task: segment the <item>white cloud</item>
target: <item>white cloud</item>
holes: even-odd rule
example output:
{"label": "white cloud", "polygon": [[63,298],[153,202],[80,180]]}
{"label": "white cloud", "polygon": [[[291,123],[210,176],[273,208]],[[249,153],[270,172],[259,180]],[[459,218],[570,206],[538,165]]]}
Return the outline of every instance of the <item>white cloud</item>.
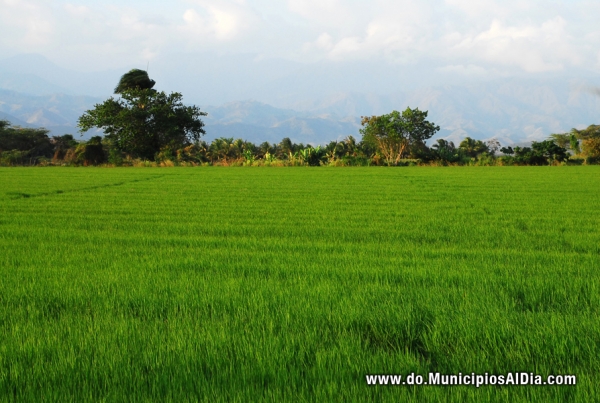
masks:
{"label": "white cloud", "polygon": [[241,2],[221,1],[205,1],[199,2],[198,10],[194,8],[186,10],[183,14],[183,20],[185,23],[183,30],[191,33],[195,35],[194,39],[203,42],[214,40],[219,41],[231,41],[253,29],[260,21],[259,17],[254,14],[245,3]]}
{"label": "white cloud", "polygon": [[333,38],[327,33],[323,33],[317,39],[315,43],[317,47],[317,48],[329,51],[333,48]]}
{"label": "white cloud", "polygon": [[568,36],[565,31],[566,21],[560,17],[543,22],[540,26],[528,25],[519,27],[511,26],[505,26],[500,20],[494,20],[489,29],[474,36],[468,36],[461,38],[460,42],[450,48],[450,54],[455,53],[465,58],[469,58],[487,62],[497,66],[512,66],[517,67],[527,72],[539,72],[559,70],[563,69],[566,64],[580,64],[580,57],[571,49]]}
{"label": "white cloud", "polygon": [[480,19],[484,17],[492,15],[497,17],[505,17],[507,14],[507,9],[514,9],[516,5],[527,3],[525,2],[520,2],[516,3],[513,1],[511,6],[507,5],[507,1],[483,0],[471,1],[473,0],[445,0],[444,3],[464,14],[468,19]]}
{"label": "white cloud", "polygon": [[37,1],[11,0],[0,0],[0,44],[4,47],[12,47],[17,43],[38,51],[40,47],[52,42],[54,38],[55,24],[51,8],[44,3]]}
{"label": "white cloud", "polygon": [[289,10],[311,22],[314,25],[326,27],[333,27],[344,30],[351,29],[361,18],[359,11],[361,7],[359,3],[340,0],[288,0]]}
{"label": "white cloud", "polygon": [[[600,32],[589,19],[585,21],[584,7],[572,9],[566,1],[547,4],[531,1],[503,0],[483,0],[474,2],[469,0],[423,1],[399,0],[375,0],[370,3],[371,10],[367,13],[353,2],[342,2],[338,0],[310,1],[289,0],[290,9],[301,15],[312,24],[327,32],[333,44],[325,49],[322,45],[323,38],[319,36],[303,48],[305,52],[314,52],[335,60],[381,58],[408,63],[418,62],[422,59],[433,60],[441,65],[459,66],[480,65],[485,69],[510,69],[532,73],[562,70],[569,67],[596,63],[595,50],[600,43],[598,39],[590,40],[590,32]],[[351,13],[352,17],[347,19],[353,29],[343,28],[346,18],[338,18]],[[594,51],[584,49],[592,43],[596,44]]]}
{"label": "white cloud", "polygon": [[531,125],[527,125],[529,126],[524,127],[523,131],[526,137],[525,137],[527,141],[541,141],[547,138],[547,134],[542,127],[538,127]]}
{"label": "white cloud", "polygon": [[75,5],[68,3],[64,5],[64,9],[68,12],[67,13],[73,17],[86,17],[90,15],[91,11],[92,10],[88,7],[80,5]]}
{"label": "white cloud", "polygon": [[438,69],[441,72],[458,74],[464,76],[483,76],[487,75],[488,71],[484,68],[480,66],[471,64],[467,65],[450,65],[442,67]]}
{"label": "white cloud", "polygon": [[[311,1],[289,0],[290,10],[303,16],[312,26],[316,26],[327,32],[331,44],[323,56],[334,60],[359,59],[368,59],[379,56],[394,60],[407,60],[406,56],[426,50],[422,43],[432,36],[431,27],[434,25],[432,7],[426,3],[413,0],[375,0],[369,3],[333,0],[319,1]],[[305,46],[305,50],[321,51],[325,49],[322,45],[323,37],[320,36]]]}
{"label": "white cloud", "polygon": [[534,73],[559,70],[577,66],[600,69],[600,32],[595,17],[600,10],[600,5],[579,1],[577,8],[568,0],[557,0],[551,3],[528,0],[375,0],[369,1],[343,0],[179,0],[166,3],[147,2],[101,3],[82,0],[76,2],[32,0],[0,0],[0,52],[41,52],[52,58],[69,59],[86,58],[90,64],[109,67],[111,63],[126,63],[133,60],[158,58],[172,50],[199,51],[214,49],[224,52],[254,52],[265,57],[280,57],[298,60],[384,60],[409,64],[432,63],[447,72],[466,74],[495,70],[520,71]]}

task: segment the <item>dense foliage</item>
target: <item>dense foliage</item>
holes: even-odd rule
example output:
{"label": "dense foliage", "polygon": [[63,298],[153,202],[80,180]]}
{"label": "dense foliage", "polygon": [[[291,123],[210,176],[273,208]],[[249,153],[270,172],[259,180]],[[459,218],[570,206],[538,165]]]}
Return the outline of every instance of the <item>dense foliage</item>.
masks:
{"label": "dense foliage", "polygon": [[79,118],[78,125],[83,133],[95,127],[103,129],[106,134],[106,138],[119,150],[137,157],[148,159],[154,159],[155,155],[163,149],[177,150],[198,141],[205,132],[203,128],[204,124],[199,118],[207,114],[195,106],[185,106],[182,102],[182,95],[178,93],[167,94],[149,89],[134,89],[123,89],[119,98],[110,98],[101,104],[97,104],[94,109],[88,111]]}
{"label": "dense foliage", "polygon": [[10,165],[16,165],[31,164],[41,158],[48,158],[52,156],[53,150],[53,146],[48,136],[48,130],[28,128],[12,127],[9,122],[0,120],[0,162]]}
{"label": "dense foliage", "polygon": [[[161,101],[155,106],[144,104],[157,118],[146,119],[148,115],[133,102],[149,99],[132,95],[149,90],[126,90],[122,99],[105,102],[107,108],[121,108],[118,103],[129,99],[127,108],[122,108],[122,115],[109,113],[103,115],[103,107],[82,117],[82,121],[93,120],[102,115],[108,119],[121,119],[122,125],[118,128],[108,129],[108,134],[103,138],[97,136],[87,141],[77,141],[70,135],[48,137],[45,129],[24,129],[12,127],[6,122],[0,122],[0,165],[91,165],[108,164],[116,166],[127,165],[234,165],[301,166],[438,165],[521,165],[596,164],[600,162],[600,131],[597,126],[564,134],[553,134],[549,140],[534,142],[529,146],[503,146],[496,140],[481,141],[467,137],[457,146],[451,141],[439,138],[428,147],[424,139],[438,128],[429,122],[423,122],[425,129],[412,133],[406,130],[405,135],[389,134],[390,127],[403,127],[396,121],[403,117],[397,113],[384,118],[372,117],[364,119],[363,136],[360,141],[352,136],[320,146],[307,145],[285,138],[279,143],[264,142],[260,144],[233,138],[218,138],[209,143],[199,138],[204,131],[202,122],[198,120],[189,121],[185,116],[192,114],[205,115],[199,110],[181,105],[172,109],[173,103]],[[190,122],[192,134],[184,133],[185,125],[176,123],[178,116],[167,111],[181,107],[181,122]],[[144,93],[165,101],[168,97],[164,93]],[[427,116],[419,111],[421,117]]]}
{"label": "dense foliage", "polygon": [[99,165],[107,162],[106,153],[106,145],[100,136],[96,136],[84,142],[80,142],[74,139],[72,135],[54,136],[50,138],[46,129],[37,129],[13,127],[6,121],[0,121],[0,165],[40,165],[57,164],[80,165]]}
{"label": "dense foliage", "polygon": [[142,70],[136,69],[132,69],[127,73],[122,76],[117,86],[114,91],[115,94],[120,94],[128,90],[136,89],[140,90],[151,89],[155,86],[155,81],[150,79],[147,72]]}
{"label": "dense foliage", "polygon": [[533,142],[531,147],[515,147],[514,149],[511,147],[502,148],[502,151],[509,156],[504,159],[508,161],[511,159],[518,164],[527,165],[547,165],[555,161],[560,162],[567,160],[568,158],[567,150],[550,140],[546,140],[541,142]]}
{"label": "dense foliage", "polygon": [[379,116],[363,117],[361,123],[363,127],[360,131],[363,137],[364,142],[376,145],[378,151],[382,154],[387,165],[396,165],[413,150],[425,147],[425,141],[432,137],[436,132],[440,130],[440,127],[426,120],[428,112],[415,109],[408,108],[401,113],[396,110],[389,114]]}
{"label": "dense foliage", "polygon": [[188,146],[194,142],[198,142],[201,136],[205,134],[204,125],[200,117],[207,115],[195,106],[185,106],[182,102],[182,95],[178,93],[168,94],[154,90],[155,81],[150,79],[146,71],[134,69],[122,76],[115,90],[119,97],[115,98],[111,97],[102,104],[98,104],[79,118],[78,125],[83,133],[95,127],[103,129],[107,139],[116,150],[139,158],[153,160],[160,151],[170,152]]}

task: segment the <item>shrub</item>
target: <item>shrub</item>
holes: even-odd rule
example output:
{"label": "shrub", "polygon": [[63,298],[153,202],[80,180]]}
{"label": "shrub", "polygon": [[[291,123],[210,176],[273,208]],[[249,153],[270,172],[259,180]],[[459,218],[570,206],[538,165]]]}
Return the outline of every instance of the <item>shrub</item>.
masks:
{"label": "shrub", "polygon": [[0,152],[0,165],[4,166],[8,166],[23,165],[26,160],[29,154],[27,151],[11,150],[9,151]]}
{"label": "shrub", "polygon": [[81,144],[76,147],[68,149],[64,157],[64,161],[69,164],[78,165],[82,165],[84,161],[85,145]]}
{"label": "shrub", "polygon": [[108,161],[111,164],[115,166],[123,166],[124,161],[123,154],[120,150],[118,150],[115,148],[111,148],[109,152]]}
{"label": "shrub", "polygon": [[83,158],[83,162],[85,166],[90,165],[98,165],[106,162],[106,155],[103,148],[101,136],[94,136],[84,145]]}
{"label": "shrub", "polygon": [[583,152],[586,157],[590,157],[595,158],[600,157],[600,138],[591,138],[584,140],[582,143]]}

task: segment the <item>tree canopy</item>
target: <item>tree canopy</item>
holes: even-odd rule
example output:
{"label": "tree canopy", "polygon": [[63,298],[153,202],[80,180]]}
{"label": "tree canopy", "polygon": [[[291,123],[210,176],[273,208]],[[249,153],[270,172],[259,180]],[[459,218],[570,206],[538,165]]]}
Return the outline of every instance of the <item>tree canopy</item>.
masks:
{"label": "tree canopy", "polygon": [[137,69],[133,69],[126,73],[122,76],[117,86],[114,91],[115,94],[120,94],[127,90],[138,89],[142,90],[147,89],[151,89],[155,86],[155,81],[150,79],[147,72],[142,70]]}
{"label": "tree canopy", "polygon": [[568,133],[559,133],[557,134],[551,134],[549,139],[550,139],[557,145],[564,148],[568,147],[572,136]]}
{"label": "tree canopy", "polygon": [[51,157],[53,152],[53,147],[48,136],[49,131],[43,128],[30,128],[12,127],[8,121],[0,120],[0,152],[11,151],[20,151],[22,157],[32,158],[43,157]]}
{"label": "tree canopy", "polygon": [[95,105],[94,109],[86,111],[79,119],[78,124],[81,132],[85,132],[94,127],[103,129],[107,138],[116,148],[133,156],[153,160],[156,154],[165,148],[176,150],[199,140],[201,136],[205,134],[204,125],[200,117],[207,115],[195,106],[185,106],[182,102],[182,94],[176,93],[167,94],[153,90],[154,80],[150,80],[146,72],[139,70],[133,70],[123,76],[114,92],[119,94],[118,98],[111,97],[103,103]]}
{"label": "tree canopy", "polygon": [[572,135],[576,136],[577,139],[584,140],[595,138],[600,138],[600,125],[591,125],[584,129],[582,130],[572,129],[571,132]]}
{"label": "tree canopy", "polygon": [[383,155],[388,165],[395,165],[404,157],[409,149],[417,145],[424,145],[425,141],[433,136],[441,128],[433,123],[426,120],[429,112],[409,108],[402,112],[394,111],[389,114],[379,116],[363,117],[361,123],[363,127],[360,131],[363,136],[363,141],[374,144]]}
{"label": "tree canopy", "polygon": [[504,147],[500,150],[505,154],[508,155],[509,160],[519,165],[546,165],[554,163],[555,161],[562,162],[568,159],[568,154],[566,149],[558,145],[553,140],[546,140],[541,142],[532,142],[532,146],[530,147]]}
{"label": "tree canopy", "polygon": [[483,153],[490,152],[489,148],[487,144],[480,140],[476,140],[469,137],[466,137],[459,145],[459,149],[462,150],[465,155],[474,158]]}

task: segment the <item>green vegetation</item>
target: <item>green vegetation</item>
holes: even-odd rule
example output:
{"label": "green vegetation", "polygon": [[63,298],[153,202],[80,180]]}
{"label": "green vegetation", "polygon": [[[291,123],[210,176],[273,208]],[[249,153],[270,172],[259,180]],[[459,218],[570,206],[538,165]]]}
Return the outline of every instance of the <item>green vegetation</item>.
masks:
{"label": "green vegetation", "polygon": [[139,69],[132,69],[121,77],[117,86],[114,90],[114,94],[120,94],[128,91],[133,89],[144,90],[150,90],[155,86],[155,81],[150,79],[147,72]]}
{"label": "green vegetation", "polygon": [[[201,165],[250,166],[325,166],[432,165],[436,166],[459,165],[491,166],[498,165],[592,165],[600,163],[600,137],[588,137],[580,140],[574,135],[568,135],[566,139],[554,134],[553,139],[533,143],[531,147],[502,147],[494,138],[486,142],[466,137],[457,148],[453,142],[438,138],[430,148],[421,140],[377,137],[367,133],[360,142],[351,135],[340,141],[332,141],[324,146],[297,144],[285,137],[279,144],[264,143],[257,145],[241,139],[227,138],[218,138],[209,143],[198,139],[190,141],[183,132],[174,132],[155,130],[145,132],[138,137],[124,125],[117,134],[102,138],[97,136],[87,141],[77,141],[70,135],[47,137],[47,130],[13,128],[6,122],[0,122],[0,165],[8,166],[23,165],[54,165],[79,166],[98,165],[121,166],[196,166]],[[126,111],[122,120],[136,126],[135,120],[124,117],[131,111]],[[561,146],[567,140],[570,151]]]}
{"label": "green vegetation", "polygon": [[95,165],[108,164],[114,166],[232,165],[269,166],[361,166],[384,165],[392,166],[419,165],[476,165],[483,166],[506,165],[592,165],[600,161],[600,126],[592,125],[584,130],[573,129],[570,133],[552,134],[547,141],[535,142],[529,147],[504,147],[494,138],[485,142],[467,137],[456,147],[454,143],[439,138],[430,148],[426,144],[441,128],[426,120],[428,112],[410,108],[379,116],[362,117],[361,142],[350,136],[341,141],[331,141],[327,146],[296,144],[286,137],[278,144],[263,143],[258,146],[242,139],[218,138],[209,143],[200,140],[205,131],[201,117],[208,115],[195,106],[185,106],[179,93],[166,94],[153,89],[155,83],[145,71],[134,69],[123,75],[115,89],[116,98],[111,98],[87,111],[79,119],[78,125],[83,133],[95,127],[104,130],[105,138],[95,137],[86,142],[74,142],[70,134],[49,139],[45,130],[12,128],[5,122],[0,122],[0,165]]}
{"label": "green vegetation", "polygon": [[134,69],[122,76],[115,90],[118,98],[110,98],[103,103],[95,105],[94,109],[86,111],[79,119],[78,125],[83,133],[95,127],[103,130],[112,148],[109,152],[113,160],[123,158],[114,152],[125,153],[146,159],[154,159],[157,153],[180,149],[200,140],[204,133],[204,124],[199,117],[207,115],[195,106],[185,106],[182,102],[182,94],[178,93],[168,94],[154,90],[155,81],[150,79],[147,73],[141,70]]}
{"label": "green vegetation", "polygon": [[48,137],[45,129],[11,128],[8,122],[0,121],[0,166],[29,165],[61,165],[164,166],[231,165],[270,166],[347,166],[464,165],[492,166],[497,165],[592,165],[600,162],[600,126],[592,125],[584,130],[573,129],[570,133],[552,134],[548,140],[534,143],[529,147],[503,147],[494,137],[486,142],[467,137],[456,147],[454,143],[439,138],[430,148],[426,144],[441,128],[426,119],[429,112],[408,108],[402,112],[395,111],[381,116],[362,117],[361,142],[350,136],[341,141],[331,141],[326,147],[293,143],[291,139],[285,138],[278,144],[263,143],[258,146],[242,139],[218,138],[209,144],[200,140],[205,131],[201,117],[208,115],[195,106],[184,106],[181,93],[166,94],[153,89],[155,83],[144,70],[133,69],[122,76],[115,90],[116,98],[111,98],[87,111],[79,118],[78,125],[82,133],[94,128],[102,129],[107,136],[103,138],[96,136],[86,142],[76,142],[71,135]]}
{"label": "green vegetation", "polygon": [[9,122],[0,120],[0,165],[31,165],[40,158],[47,158],[52,156],[53,146],[48,136],[48,131],[44,129],[18,128],[11,127]]}
{"label": "green vegetation", "polygon": [[566,150],[550,140],[546,140],[541,142],[533,142],[532,147],[515,147],[514,151],[511,147],[501,148],[502,152],[508,156],[503,159],[506,161],[510,161],[522,165],[547,165],[556,162],[560,163],[566,161],[569,157]]}
{"label": "green vegetation", "polygon": [[[528,402],[600,401],[600,166],[548,167],[283,169],[58,169],[0,168],[0,401],[253,401]],[[448,387],[366,386],[365,374],[424,374],[429,372],[501,374],[510,371],[577,375],[577,386]]]}
{"label": "green vegetation", "polygon": [[384,161],[386,165],[398,165],[401,159],[415,150],[427,149],[425,142],[441,129],[441,128],[426,120],[429,112],[408,108],[401,113],[396,110],[389,114],[380,116],[362,117],[362,126],[361,133],[365,142],[373,144],[383,157]]}

